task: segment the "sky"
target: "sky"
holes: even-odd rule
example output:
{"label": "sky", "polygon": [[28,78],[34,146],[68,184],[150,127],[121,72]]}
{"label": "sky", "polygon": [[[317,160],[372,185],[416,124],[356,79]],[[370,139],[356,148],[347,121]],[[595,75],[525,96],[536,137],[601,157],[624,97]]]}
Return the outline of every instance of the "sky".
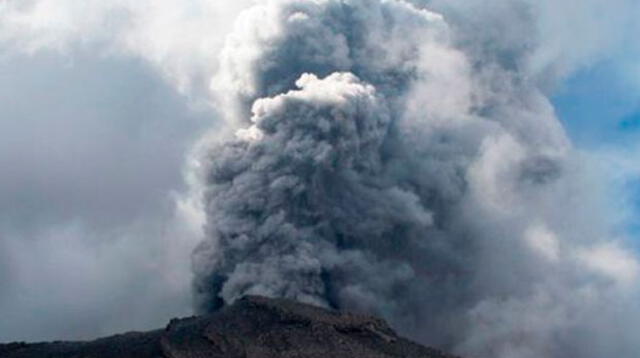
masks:
{"label": "sky", "polygon": [[640,176],[637,169],[638,161],[638,145],[640,137],[640,93],[637,88],[637,79],[636,72],[628,68],[634,60],[623,54],[618,58],[610,58],[594,64],[570,77],[554,95],[552,99],[558,115],[576,146],[582,150],[604,156],[598,160],[612,166],[610,178],[619,192],[613,195],[629,200],[625,205],[630,210],[630,214],[625,225],[636,246],[640,240]]}
{"label": "sky", "polygon": [[559,115],[576,144],[586,148],[591,148],[609,145],[632,145],[633,139],[637,139],[640,110],[640,97],[637,93],[633,78],[628,78],[630,74],[622,70],[617,64],[610,61],[602,61],[574,75],[566,81],[562,88],[555,93],[553,100]]}
{"label": "sky", "polygon": [[[191,253],[201,238],[202,217],[193,204],[190,166],[193,153],[201,139],[220,130],[223,100],[211,94],[210,81],[220,69],[220,50],[238,12],[252,1],[227,4],[217,1],[148,1],[0,0],[0,195],[0,341],[70,339],[85,339],[128,330],[157,328],[173,317],[192,314]],[[606,209],[616,213],[616,229],[640,250],[640,45],[634,42],[639,29],[625,18],[639,9],[636,1],[617,0],[604,10],[598,1],[575,2],[542,1],[537,28],[545,42],[532,61],[532,73],[539,75],[556,113],[574,145],[600,171],[609,191]],[[504,1],[492,0],[483,8],[490,14],[500,14]],[[444,1],[417,1],[447,11]],[[573,23],[575,34],[566,28],[565,16],[575,16]]]}

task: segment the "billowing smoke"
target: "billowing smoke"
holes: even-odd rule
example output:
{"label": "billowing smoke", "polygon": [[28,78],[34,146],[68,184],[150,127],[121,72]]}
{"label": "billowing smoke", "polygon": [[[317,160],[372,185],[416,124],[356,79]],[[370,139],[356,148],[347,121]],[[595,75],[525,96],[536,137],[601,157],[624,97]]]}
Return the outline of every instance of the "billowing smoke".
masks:
{"label": "billowing smoke", "polygon": [[[523,41],[529,34],[501,31],[516,28],[500,22],[477,24],[447,2],[413,3],[398,0],[265,0],[242,12],[221,53],[219,69],[211,84],[223,104],[231,134],[206,140],[198,169],[206,218],[205,239],[193,254],[195,297],[199,311],[212,311],[247,294],[291,298],[320,305],[381,315],[404,335],[471,357],[521,358],[548,357],[637,357],[640,351],[635,337],[638,326],[638,261],[615,234],[601,201],[602,190],[566,137],[544,92],[574,64],[571,59],[550,65],[534,43]],[[526,3],[503,4],[510,13],[521,14],[522,29],[533,29]],[[430,5],[445,16],[425,9]]]}

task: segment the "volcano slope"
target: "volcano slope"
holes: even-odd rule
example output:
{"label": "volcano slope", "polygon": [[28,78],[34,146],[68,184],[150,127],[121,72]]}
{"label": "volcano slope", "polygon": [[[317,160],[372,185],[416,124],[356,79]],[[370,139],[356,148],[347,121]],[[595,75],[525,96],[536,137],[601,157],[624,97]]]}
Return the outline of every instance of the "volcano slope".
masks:
{"label": "volcano slope", "polygon": [[328,310],[309,305],[286,300],[249,296],[210,315],[173,320],[163,329],[143,333],[133,332],[86,342],[14,343],[0,345],[0,357],[5,358],[209,358],[294,358],[341,358],[384,358],[391,357],[422,358],[455,358],[440,351],[422,346],[400,337],[383,321],[377,318]]}

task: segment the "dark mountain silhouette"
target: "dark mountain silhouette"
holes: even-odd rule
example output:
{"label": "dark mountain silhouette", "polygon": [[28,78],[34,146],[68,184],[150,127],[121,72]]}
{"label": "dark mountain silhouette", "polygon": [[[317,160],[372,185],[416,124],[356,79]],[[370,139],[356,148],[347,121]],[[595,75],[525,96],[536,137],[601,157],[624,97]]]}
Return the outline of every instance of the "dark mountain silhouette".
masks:
{"label": "dark mountain silhouette", "polygon": [[143,333],[133,332],[87,342],[13,343],[0,345],[0,357],[5,358],[221,358],[368,358],[404,357],[409,358],[455,358],[437,350],[425,347],[397,336],[384,321],[377,318],[333,311],[291,301],[253,296],[241,300],[211,315],[172,320],[165,329]]}

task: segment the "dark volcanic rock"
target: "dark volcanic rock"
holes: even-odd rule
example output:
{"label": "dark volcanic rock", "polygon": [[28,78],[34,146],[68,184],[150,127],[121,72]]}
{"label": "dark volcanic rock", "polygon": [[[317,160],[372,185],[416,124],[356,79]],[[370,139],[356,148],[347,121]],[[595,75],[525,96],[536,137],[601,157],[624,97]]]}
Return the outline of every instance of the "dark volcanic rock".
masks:
{"label": "dark volcanic rock", "polygon": [[371,317],[336,312],[290,301],[257,297],[248,297],[211,315],[172,320],[165,329],[143,333],[129,333],[87,342],[59,342],[34,344],[16,343],[0,345],[0,358],[207,358],[388,358],[392,357],[421,358],[454,358],[436,350],[427,348],[399,337],[392,331],[384,321]]}

